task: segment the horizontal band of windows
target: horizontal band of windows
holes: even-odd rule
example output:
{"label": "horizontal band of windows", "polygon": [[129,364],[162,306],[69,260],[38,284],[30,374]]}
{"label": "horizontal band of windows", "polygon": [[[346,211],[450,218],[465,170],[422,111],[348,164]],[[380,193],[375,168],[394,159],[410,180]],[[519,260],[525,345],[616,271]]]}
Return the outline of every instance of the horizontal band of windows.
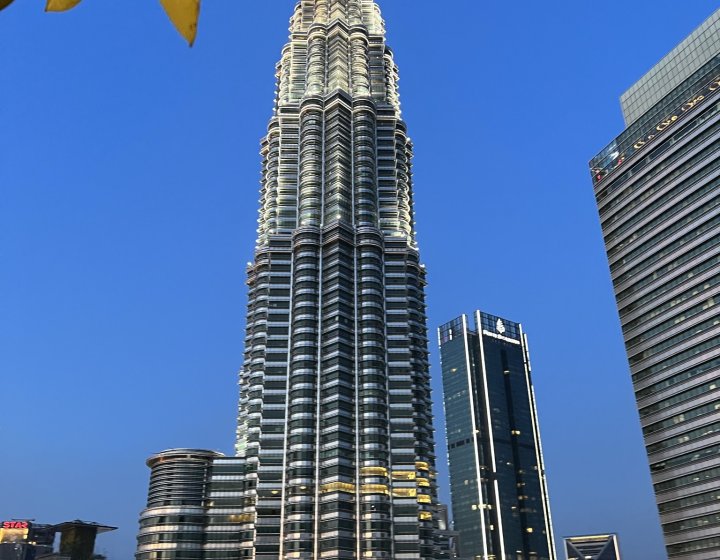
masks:
{"label": "horizontal band of windows", "polygon": [[720,548],[720,536],[713,537],[702,539],[695,539],[687,542],[669,545],[666,547],[669,557],[684,555],[690,552],[694,552]]}
{"label": "horizontal band of windows", "polygon": [[652,473],[656,473],[666,469],[675,468],[692,463],[706,460],[718,456],[720,453],[720,444],[710,446],[689,452],[666,460],[651,464],[650,469]]}
{"label": "horizontal band of windows", "polygon": [[[698,256],[703,255],[703,256],[716,246],[720,244],[720,235],[716,235],[700,244],[687,251],[682,253],[674,260],[652,271],[652,273],[635,282],[628,287],[617,294],[617,299],[620,300],[625,298],[656,282],[666,274],[690,262]],[[618,286],[627,279],[625,278],[615,280],[614,285]]]}
{"label": "horizontal band of windows", "polygon": [[[669,225],[665,225],[652,235],[647,232],[639,232],[635,235],[642,236],[643,243],[630,251],[620,259],[612,263],[610,268],[612,274],[623,266],[632,264],[632,267],[623,274],[614,279],[619,284],[636,275],[665,256],[674,252],[683,245],[697,238],[714,227],[718,222],[717,216],[707,218],[704,222],[699,219],[705,217],[720,204],[720,197],[715,197],[690,213]],[[684,234],[664,247],[659,251],[646,258],[638,263],[638,257],[659,247],[660,243],[676,233],[685,230]],[[690,225],[697,226],[690,230],[685,229]],[[714,183],[720,186],[720,179]]]}
{"label": "horizontal band of windows", "polygon": [[657,422],[643,428],[643,433],[645,436],[676,425],[702,416],[720,410],[720,400],[716,400],[711,402],[686,411],[659,422]]}
{"label": "horizontal band of windows", "polygon": [[701,506],[705,504],[713,504],[717,505],[720,501],[720,489],[715,489],[702,493],[678,499],[658,504],[659,513],[666,513],[696,506]]}
{"label": "horizontal band of windows", "polygon": [[[655,299],[712,268],[720,262],[720,256],[714,256],[695,266],[684,273],[666,282],[657,288],[647,293],[636,300],[630,302],[623,307],[619,307],[620,314],[621,318],[636,309]],[[619,294],[616,299],[620,302]]]}
{"label": "horizontal band of windows", "polygon": [[688,431],[666,440],[661,441],[651,445],[647,446],[647,450],[648,454],[654,453],[666,449],[700,439],[713,434],[720,432],[720,422],[715,422],[705,426]]}
{"label": "horizontal band of windows", "polygon": [[637,383],[649,377],[666,369],[696,356],[707,351],[717,348],[720,344],[720,336],[716,336],[701,342],[687,349],[661,361],[649,367],[643,369],[632,375],[633,383]]}
{"label": "horizontal band of windows", "polygon": [[[659,191],[689,169],[695,169],[696,165],[689,165],[685,164],[667,176],[661,181],[652,185],[642,198],[632,202],[629,206],[622,210],[626,212],[641,203],[641,209],[635,213],[619,227],[605,237],[605,242],[608,247],[628,230],[677,196],[694,187],[701,181],[720,168],[720,159],[711,162],[707,167],[703,167],[649,204],[643,204],[651,194]],[[716,188],[717,180],[713,180],[689,194],[685,194],[681,201],[673,201],[671,207],[633,233],[631,238],[613,247],[608,251],[608,255],[612,256],[624,247],[627,243],[640,237],[658,224],[676,214]],[[616,220],[626,215],[617,214],[613,217]]]}
{"label": "horizontal band of windows", "polygon": [[686,328],[679,333],[660,342],[635,355],[629,356],[629,362],[631,366],[664,351],[689,339],[695,337],[719,324],[720,324],[720,317],[715,317],[701,322],[691,327]]}
{"label": "horizontal band of windows", "polygon": [[714,380],[696,386],[692,388],[677,394],[646,407],[640,409],[639,412],[641,419],[657,412],[707,393],[715,390],[720,387],[720,381]]}
{"label": "horizontal band of windows", "polygon": [[[653,271],[652,275],[639,282],[647,286],[648,278],[656,279],[660,273],[671,270],[689,261],[694,257],[711,249],[720,243],[720,236],[716,235],[684,253],[683,247],[697,240],[707,233],[715,229],[720,223],[720,216],[716,215],[696,228],[683,235],[641,261],[633,264],[628,270],[614,279],[614,284],[618,286],[644,272],[669,255],[682,255],[672,263],[674,264],[671,268],[666,265],[659,269]],[[652,238],[649,249],[657,248],[656,242],[662,241]],[[629,259],[618,264],[617,268],[633,262]]]}
{"label": "horizontal band of windows", "polygon": [[714,300],[719,294],[714,295],[660,323],[654,327],[631,339],[626,343],[626,347],[630,348],[652,338],[661,333],[674,327],[712,307],[718,303]]}

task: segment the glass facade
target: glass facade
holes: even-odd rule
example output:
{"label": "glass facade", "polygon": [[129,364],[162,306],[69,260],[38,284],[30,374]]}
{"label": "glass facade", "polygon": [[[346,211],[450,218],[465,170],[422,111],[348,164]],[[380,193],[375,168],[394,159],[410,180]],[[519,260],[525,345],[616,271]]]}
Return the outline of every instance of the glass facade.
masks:
{"label": "glass facade", "polygon": [[458,531],[460,558],[491,560],[547,560],[555,558],[550,515],[526,339],[519,324],[479,311],[475,315],[475,329],[470,328],[466,314],[440,327],[439,331],[454,530]]}
{"label": "glass facade", "polygon": [[646,74],[625,92],[621,97],[621,104],[625,121],[628,126],[646,113],[656,103],[667,96],[692,77],[693,73],[703,66],[720,51],[720,36],[717,32],[717,26],[720,21],[720,10],[719,9],[679,44]]}
{"label": "glass facade", "polygon": [[261,150],[263,157],[258,234],[254,257],[247,270],[249,293],[244,361],[241,373],[235,458],[216,459],[211,467],[202,559],[227,560],[382,558],[401,560],[428,560],[435,557],[436,490],[425,306],[425,270],[419,256],[413,224],[412,145],[400,113],[397,68],[385,39],[384,23],[373,0],[299,0],[290,21],[290,37],[278,61],[275,106]]}
{"label": "glass facade", "polygon": [[[591,161],[595,191],[612,278],[668,554],[673,558],[708,560],[720,557],[720,502],[707,499],[714,491],[720,470],[720,317],[716,307],[720,293],[720,94],[720,14],[719,10],[632,89],[634,107],[646,109],[613,144],[632,147],[607,165],[607,148]],[[689,56],[687,68],[670,79],[667,72]]]}

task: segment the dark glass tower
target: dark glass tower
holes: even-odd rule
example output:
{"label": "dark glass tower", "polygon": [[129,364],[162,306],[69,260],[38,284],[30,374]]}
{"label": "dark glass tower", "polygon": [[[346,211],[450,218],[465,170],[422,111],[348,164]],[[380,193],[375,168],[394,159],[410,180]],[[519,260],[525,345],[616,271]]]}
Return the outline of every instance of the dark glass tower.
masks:
{"label": "dark glass tower", "polygon": [[547,560],[555,558],[550,514],[526,338],[519,324],[477,311],[474,330],[464,315],[440,327],[439,332],[454,529],[459,533],[459,551],[461,559],[530,560]]}
{"label": "dark glass tower", "polygon": [[[436,499],[424,288],[426,271],[420,262],[413,225],[411,166],[412,146],[400,115],[397,69],[385,40],[380,11],[372,0],[300,0],[290,21],[290,38],[276,67],[277,83],[275,109],[262,144],[263,163],[258,235],[254,258],[247,271],[249,291],[244,363],[241,373],[236,456],[212,461],[206,506],[209,515],[202,558],[273,560],[295,558],[391,558],[397,560],[428,560],[434,557],[433,511]],[[151,560],[171,557],[158,555],[142,557]]]}
{"label": "dark glass tower", "polygon": [[653,482],[668,554],[672,558],[707,560],[720,558],[720,315],[717,306],[720,290],[720,9],[621,96],[627,129],[590,162],[594,187]]}

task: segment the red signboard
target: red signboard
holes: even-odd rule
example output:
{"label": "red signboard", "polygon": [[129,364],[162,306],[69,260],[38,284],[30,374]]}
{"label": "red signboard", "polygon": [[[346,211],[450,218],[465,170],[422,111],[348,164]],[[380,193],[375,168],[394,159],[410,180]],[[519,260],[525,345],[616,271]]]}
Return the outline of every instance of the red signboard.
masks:
{"label": "red signboard", "polygon": [[31,523],[27,521],[18,521],[15,520],[11,521],[6,521],[0,522],[0,543],[17,543],[26,542],[31,528]]}
{"label": "red signboard", "polygon": [[30,524],[26,521],[6,521],[2,523],[2,529],[28,529]]}

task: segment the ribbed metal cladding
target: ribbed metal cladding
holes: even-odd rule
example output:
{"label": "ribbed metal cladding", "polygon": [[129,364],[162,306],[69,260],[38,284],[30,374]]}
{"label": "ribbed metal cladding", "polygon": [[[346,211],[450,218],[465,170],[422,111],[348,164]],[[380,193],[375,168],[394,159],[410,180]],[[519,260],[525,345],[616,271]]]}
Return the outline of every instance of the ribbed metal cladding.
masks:
{"label": "ribbed metal cladding", "polygon": [[619,312],[668,555],[685,560],[711,560],[720,557],[720,344],[720,315],[716,304],[720,302],[720,93],[720,52],[649,110],[650,117],[660,115],[649,125],[644,115],[591,162],[596,195]]}
{"label": "ribbed metal cladding", "polygon": [[262,144],[263,161],[257,246],[248,274],[249,297],[244,365],[241,372],[237,451],[245,474],[235,519],[242,519],[241,557],[268,560],[283,558],[358,558],[429,559],[434,557],[432,512],[436,499],[424,288],[426,271],[420,262],[413,228],[411,174],[412,145],[400,116],[396,67],[384,37],[384,25],[377,6],[370,0],[301,0],[290,21],[290,39],[276,68],[277,90],[275,109]]}
{"label": "ribbed metal cladding", "polygon": [[206,497],[209,472],[213,459],[223,457],[220,453],[196,449],[172,449],[153,455],[146,461],[151,470],[147,507],[141,514],[136,560],[201,560],[203,556],[204,529],[206,522]]}

